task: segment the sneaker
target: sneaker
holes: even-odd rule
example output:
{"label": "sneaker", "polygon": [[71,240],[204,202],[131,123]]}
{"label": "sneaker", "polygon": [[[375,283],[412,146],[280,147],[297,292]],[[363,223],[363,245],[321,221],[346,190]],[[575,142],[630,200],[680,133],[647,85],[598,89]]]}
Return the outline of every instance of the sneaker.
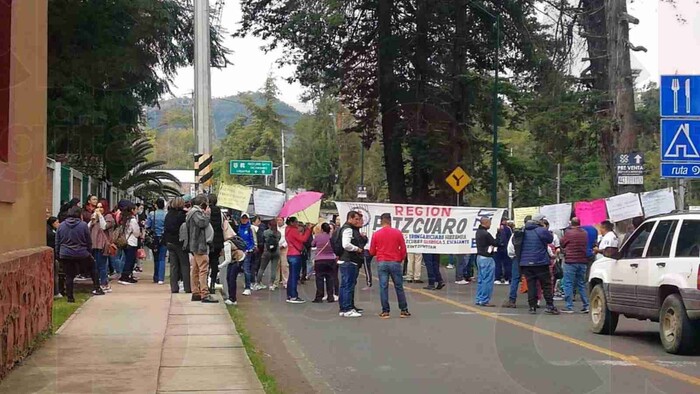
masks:
{"label": "sneaker", "polygon": [[61,293],[57,293],[59,294],[54,295],[54,299],[59,299],[63,298],[63,295]]}
{"label": "sneaker", "polygon": [[453,264],[448,264],[446,267],[446,269],[453,269],[455,268]]}
{"label": "sneaker", "polygon": [[582,308],[580,312],[583,314],[588,314],[590,311],[588,307],[583,307],[585,308]]}
{"label": "sneaker", "polygon": [[533,314],[531,315],[537,314],[536,308],[534,307],[529,307],[529,311],[528,309],[529,314]]}
{"label": "sneaker", "polygon": [[191,301],[202,301],[202,297],[200,295],[196,295],[194,293],[191,297]]}
{"label": "sneaker", "polygon": [[414,278],[413,283],[417,283],[420,284],[424,283],[424,281],[420,279],[415,279]]}
{"label": "sneaker", "polygon": [[257,284],[257,290],[262,290],[267,289],[267,286],[263,284]]}
{"label": "sneaker", "polygon": [[245,289],[242,294],[245,296],[250,296],[251,294],[251,290],[249,289]]}
{"label": "sneaker", "polygon": [[390,313],[388,312],[381,312],[379,315],[379,317],[383,319],[387,319],[390,318]]}
{"label": "sneaker", "polygon": [[554,315],[559,315],[560,313],[560,312],[556,307],[552,306],[547,306],[544,313]]}
{"label": "sneaker", "polygon": [[306,301],[298,297],[294,298],[288,299],[286,301],[287,303],[298,304],[302,304],[306,302]]}
{"label": "sneaker", "polygon": [[277,286],[275,285],[271,285],[269,288],[270,291],[275,291],[277,288]]}
{"label": "sneaker", "polygon": [[407,279],[403,281],[406,283],[414,283],[414,280],[410,279]]}
{"label": "sneaker", "polygon": [[71,298],[68,298],[67,301],[67,303],[75,303],[75,299]]}
{"label": "sneaker", "polygon": [[503,283],[499,280],[495,280],[494,283],[495,285],[499,285]]}
{"label": "sneaker", "polygon": [[105,292],[100,288],[92,290],[91,294],[97,296],[101,295],[105,295]]}
{"label": "sneaker", "polygon": [[325,301],[329,298],[328,297],[327,295],[323,295],[325,296],[321,299],[324,301]]}
{"label": "sneaker", "polygon": [[111,293],[112,291],[112,290],[111,286],[107,285],[106,286],[102,286],[101,288],[103,292],[107,293]]}
{"label": "sneaker", "polygon": [[431,285],[423,287],[423,289],[428,290],[433,290],[437,289],[434,287],[436,286]]}
{"label": "sneaker", "polygon": [[357,312],[358,313],[362,314],[364,311],[364,309],[355,307],[353,307],[353,310]]}
{"label": "sneaker", "polygon": [[325,298],[324,296],[324,299],[316,299],[312,300],[312,303],[321,303],[323,302]]}
{"label": "sneaker", "polygon": [[132,284],[134,284],[138,283],[138,279],[136,277],[132,276],[131,276],[126,279],[126,280],[130,282]]}
{"label": "sneaker", "polygon": [[443,282],[441,282],[439,283],[435,286],[436,291],[437,290],[439,290],[445,287],[445,283]]}
{"label": "sneaker", "polygon": [[124,285],[132,285],[133,283],[127,279],[120,279],[118,282],[119,284]]}
{"label": "sneaker", "polygon": [[341,311],[340,316],[342,317],[351,318],[355,318],[362,317],[362,314],[361,314],[354,310],[353,310],[346,312],[342,313]]}
{"label": "sneaker", "polygon": [[403,310],[402,312],[401,310],[400,317],[402,318],[406,318],[411,317],[411,313],[407,310]]}
{"label": "sneaker", "polygon": [[507,280],[502,283],[505,285],[510,285],[510,281]]}
{"label": "sneaker", "polygon": [[469,281],[463,280],[459,280],[461,281],[456,281],[455,284],[460,285],[466,285],[470,283]]}
{"label": "sneaker", "polygon": [[331,298],[327,300],[328,303],[332,303],[336,302],[336,299],[332,298]]}
{"label": "sneaker", "polygon": [[571,308],[565,308],[561,310],[561,313],[568,314],[572,314],[576,312]]}
{"label": "sneaker", "polygon": [[158,281],[157,284],[159,285],[163,285],[164,283],[164,281]]}
{"label": "sneaker", "polygon": [[223,302],[227,305],[230,306],[236,306],[237,304],[237,302],[235,301],[229,300],[231,299],[227,299]]}
{"label": "sneaker", "polygon": [[563,301],[564,299],[564,297],[558,296],[554,296],[553,299],[555,301]]}
{"label": "sneaker", "polygon": [[210,296],[208,296],[201,299],[202,304],[203,303],[219,303],[219,300],[214,298]]}

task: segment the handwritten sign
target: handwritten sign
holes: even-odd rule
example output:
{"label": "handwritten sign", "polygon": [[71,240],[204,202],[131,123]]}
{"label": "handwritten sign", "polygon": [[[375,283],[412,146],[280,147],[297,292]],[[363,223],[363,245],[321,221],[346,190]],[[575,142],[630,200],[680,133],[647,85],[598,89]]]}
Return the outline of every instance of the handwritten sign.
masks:
{"label": "handwritten sign", "polygon": [[514,216],[513,220],[516,227],[521,227],[524,225],[524,221],[527,216],[533,216],[541,211],[538,205],[533,207],[514,208]]}
{"label": "handwritten sign", "polygon": [[277,217],[285,202],[285,197],[284,193],[261,189],[255,189],[253,192],[253,197],[255,209],[255,214],[268,217]]}
{"label": "handwritten sign", "polygon": [[641,196],[642,206],[646,217],[668,213],[676,209],[674,193],[673,192],[673,188],[667,188],[643,193]]}
{"label": "handwritten sign", "polygon": [[614,222],[618,222],[640,216],[643,216],[642,206],[638,194],[632,193],[627,193],[620,195],[606,198],[606,204],[610,220]]}
{"label": "handwritten sign", "polygon": [[249,204],[252,188],[240,185],[224,185],[222,184],[219,189],[218,196],[218,205],[224,207],[246,212]]}
{"label": "handwritten sign", "polygon": [[607,214],[606,203],[604,199],[601,199],[589,202],[577,202],[575,205],[575,215],[580,221],[581,225],[585,226],[598,224],[607,219]]}
{"label": "handwritten sign", "polygon": [[572,208],[572,203],[565,203],[563,204],[559,204],[543,206],[540,209],[540,213],[544,215],[548,221],[550,225],[550,229],[553,230],[563,229],[568,227],[571,216]]}

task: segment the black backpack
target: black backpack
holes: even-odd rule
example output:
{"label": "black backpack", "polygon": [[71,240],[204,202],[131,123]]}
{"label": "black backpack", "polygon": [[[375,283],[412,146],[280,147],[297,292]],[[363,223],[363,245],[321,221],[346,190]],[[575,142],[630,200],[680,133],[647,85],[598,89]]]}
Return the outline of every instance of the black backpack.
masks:
{"label": "black backpack", "polygon": [[345,251],[342,244],[342,234],[344,230],[349,227],[343,226],[334,232],[331,240],[331,244],[333,251],[336,256],[340,257]]}

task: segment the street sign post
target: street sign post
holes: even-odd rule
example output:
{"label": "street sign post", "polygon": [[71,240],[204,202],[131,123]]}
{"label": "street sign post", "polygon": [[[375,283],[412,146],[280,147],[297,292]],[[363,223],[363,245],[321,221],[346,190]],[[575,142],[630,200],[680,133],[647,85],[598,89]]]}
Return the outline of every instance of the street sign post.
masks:
{"label": "street sign post", "polygon": [[643,153],[633,152],[631,153],[625,153],[617,155],[617,181],[618,185],[643,185],[644,181],[643,177],[644,173],[644,157]]}
{"label": "street sign post", "polygon": [[446,181],[453,189],[456,193],[460,193],[471,181],[471,179],[467,173],[459,166],[454,169],[452,173],[450,173],[446,179]]}
{"label": "street sign post", "polygon": [[700,116],[700,93],[700,76],[696,75],[666,75],[661,77],[660,96],[660,112],[662,117],[695,117]]}
{"label": "street sign post", "polygon": [[237,160],[230,160],[230,174],[233,175],[254,176],[257,175],[272,175],[272,162],[270,161]]}

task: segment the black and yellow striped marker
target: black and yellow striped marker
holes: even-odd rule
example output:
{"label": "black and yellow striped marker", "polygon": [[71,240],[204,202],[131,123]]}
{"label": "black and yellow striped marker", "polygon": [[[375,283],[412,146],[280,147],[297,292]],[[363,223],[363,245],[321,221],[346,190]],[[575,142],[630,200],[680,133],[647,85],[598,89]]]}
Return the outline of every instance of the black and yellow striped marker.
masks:
{"label": "black and yellow striped marker", "polygon": [[195,174],[195,179],[198,183],[203,186],[211,186],[213,182],[213,171],[211,166],[213,159],[212,154],[195,154],[195,162],[194,166]]}

